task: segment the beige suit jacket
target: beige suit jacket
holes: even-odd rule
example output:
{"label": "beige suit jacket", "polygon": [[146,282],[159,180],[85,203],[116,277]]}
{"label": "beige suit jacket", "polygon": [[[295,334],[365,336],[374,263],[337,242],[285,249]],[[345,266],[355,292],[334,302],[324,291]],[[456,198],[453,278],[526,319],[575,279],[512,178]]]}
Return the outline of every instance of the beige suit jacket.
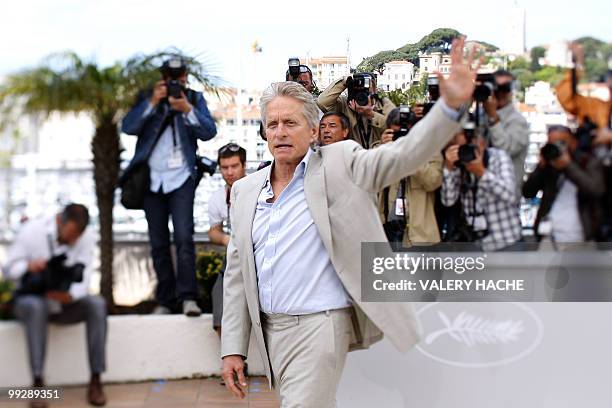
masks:
{"label": "beige suit jacket", "polygon": [[[362,242],[387,242],[376,207],[376,194],[385,187],[418,170],[460,129],[459,123],[449,119],[439,106],[435,106],[430,113],[413,128],[411,135],[371,150],[365,150],[353,141],[344,141],[320,148],[312,154],[305,174],[304,191],[310,212],[336,272],[354,302],[354,336],[352,348],[366,348],[385,334],[399,351],[407,351],[419,341],[421,329],[412,305],[408,303],[361,302],[361,274],[360,255]],[[258,197],[272,165],[234,183],[231,193],[231,207],[232,233],[227,252],[227,265],[224,278],[224,310],[222,322],[222,356],[233,355],[247,356],[251,330],[264,363],[266,374],[271,379],[271,372],[261,324],[255,261],[253,250],[252,227]]]}

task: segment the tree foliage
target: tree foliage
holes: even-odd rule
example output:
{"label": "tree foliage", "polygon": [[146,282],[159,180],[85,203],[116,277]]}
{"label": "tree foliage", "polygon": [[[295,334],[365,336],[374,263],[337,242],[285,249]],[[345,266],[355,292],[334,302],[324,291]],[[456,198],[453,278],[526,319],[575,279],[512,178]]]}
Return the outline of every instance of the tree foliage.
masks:
{"label": "tree foliage", "polygon": [[414,44],[409,43],[395,50],[383,51],[378,53],[373,56],[366,58],[358,65],[357,70],[361,72],[371,72],[378,69],[386,63],[395,60],[411,61],[417,66],[419,53],[434,52],[436,51],[449,52],[453,39],[462,35],[456,30],[448,28],[440,28],[433,31]]}

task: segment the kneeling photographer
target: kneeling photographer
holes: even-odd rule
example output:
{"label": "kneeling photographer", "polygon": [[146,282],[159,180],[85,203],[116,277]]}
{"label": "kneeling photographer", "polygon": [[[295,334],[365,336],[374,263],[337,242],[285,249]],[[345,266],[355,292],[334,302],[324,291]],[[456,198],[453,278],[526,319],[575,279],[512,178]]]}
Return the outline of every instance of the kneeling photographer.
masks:
{"label": "kneeling photographer", "polygon": [[475,133],[473,123],[467,123],[463,132],[457,134],[452,143],[444,151],[445,161],[443,171],[443,180],[441,192],[441,200],[444,206],[452,207],[460,198],[468,228],[464,239],[475,244],[485,250],[498,250],[508,247],[521,239],[521,227],[517,203],[514,168],[511,159],[505,151],[495,148],[487,148],[487,140],[480,133]]}
{"label": "kneeling photographer", "polygon": [[[320,94],[317,100],[317,104],[324,113],[330,111],[341,112],[349,118],[350,124],[350,136],[363,147],[367,149],[372,147],[376,142],[380,142],[382,134],[386,128],[386,118],[389,112],[396,107],[387,97],[380,98],[376,92],[376,83],[375,76],[370,73],[357,73],[335,81]],[[342,93],[347,90],[347,94]]]}
{"label": "kneeling photographer", "polygon": [[[154,314],[168,314],[182,306],[182,312],[188,316],[199,316],[201,311],[197,304],[198,292],[195,269],[194,222],[193,218],[195,190],[201,175],[201,168],[205,163],[196,157],[198,139],[205,141],[216,136],[216,126],[209,112],[202,94],[187,87],[188,67],[185,59],[177,56],[166,60],[160,69],[163,80],[158,81],[152,91],[144,92],[122,121],[122,131],[138,137],[134,156],[120,181],[123,189],[122,202],[127,208],[144,208],[147,221],[153,263],[158,282],[155,296],[158,303]],[[129,206],[125,203],[126,187],[132,185],[136,175],[140,175],[136,188],[141,188],[138,201]],[[171,245],[168,223],[171,216],[173,227],[173,236],[176,249],[176,274],[170,249]],[[207,171],[212,172],[211,165],[208,161]]]}
{"label": "kneeling photographer", "polygon": [[[86,229],[89,221],[88,209],[81,204],[70,204],[59,214],[51,218],[34,219],[23,226],[8,253],[7,261],[3,268],[5,276],[16,283],[16,294],[13,306],[14,313],[24,326],[27,338],[29,357],[34,387],[44,387],[43,366],[45,357],[48,321],[66,325],[86,321],[88,351],[91,377],[88,389],[88,401],[94,405],[103,405],[106,401],[100,380],[100,375],[105,369],[105,346],[107,326],[107,309],[105,301],[101,297],[88,295],[92,261],[95,239]],[[44,407],[44,403],[35,402],[31,406]]]}
{"label": "kneeling photographer", "polygon": [[523,195],[527,198],[535,198],[539,191],[544,191],[535,221],[534,230],[538,241],[547,236],[554,242],[568,243],[589,241],[598,239],[599,223],[601,222],[602,210],[599,199],[605,191],[602,163],[591,154],[577,149],[578,139],[568,127],[555,125],[548,128],[548,143],[542,147],[538,166],[529,176],[522,189]]}
{"label": "kneeling photographer", "polygon": [[[420,244],[424,245],[438,243],[440,239],[434,208],[435,198],[435,192],[440,186],[442,182],[442,169],[443,159],[441,153],[436,153],[430,160],[412,175],[384,189],[379,196],[379,211],[382,219],[385,232],[389,241],[394,249],[405,248]],[[410,137],[409,131],[417,120],[416,115],[405,104],[397,108],[393,109],[389,114],[386,121],[387,128],[382,136],[382,144],[389,143],[401,137]]]}

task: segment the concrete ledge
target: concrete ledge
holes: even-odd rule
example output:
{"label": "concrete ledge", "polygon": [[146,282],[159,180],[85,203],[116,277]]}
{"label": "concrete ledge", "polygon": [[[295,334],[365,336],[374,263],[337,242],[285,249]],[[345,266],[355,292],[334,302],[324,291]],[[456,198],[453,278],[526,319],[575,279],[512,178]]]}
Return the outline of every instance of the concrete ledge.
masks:
{"label": "concrete ledge", "polygon": [[[147,315],[110,316],[107,342],[107,370],[103,376],[104,382],[118,382],[187,378],[216,375],[220,375],[220,341],[212,326],[212,315],[206,314],[198,318],[188,318],[182,315],[157,316]],[[50,324],[45,367],[45,380],[50,385],[84,384],[89,378],[89,371],[84,322],[76,325],[62,325]],[[18,321],[0,322],[0,387],[29,385],[31,381],[25,332]],[[263,375],[263,365],[258,351],[252,338],[249,353],[249,372],[256,375]]]}

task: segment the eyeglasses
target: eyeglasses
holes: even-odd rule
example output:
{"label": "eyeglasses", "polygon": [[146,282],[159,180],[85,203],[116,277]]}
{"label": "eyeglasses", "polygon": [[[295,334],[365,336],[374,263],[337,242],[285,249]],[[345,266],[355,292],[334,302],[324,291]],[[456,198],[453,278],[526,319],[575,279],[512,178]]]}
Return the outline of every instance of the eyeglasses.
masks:
{"label": "eyeglasses", "polygon": [[235,153],[240,151],[241,147],[238,145],[234,143],[230,143],[220,148],[218,152],[219,155],[223,154],[228,150]]}

